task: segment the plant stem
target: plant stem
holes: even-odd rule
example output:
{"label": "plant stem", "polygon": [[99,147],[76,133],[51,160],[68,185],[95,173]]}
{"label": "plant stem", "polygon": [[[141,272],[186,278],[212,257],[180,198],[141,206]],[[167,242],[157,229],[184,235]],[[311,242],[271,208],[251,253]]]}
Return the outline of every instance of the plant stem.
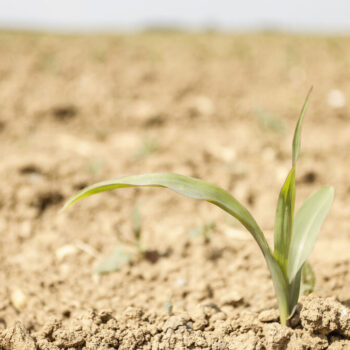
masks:
{"label": "plant stem", "polygon": [[286,325],[288,319],[290,315],[289,302],[289,286],[284,274],[280,266],[271,253],[269,254],[265,254],[265,251],[263,251],[267,264],[271,274],[278,302],[280,314],[280,320],[282,325]]}
{"label": "plant stem", "polygon": [[289,318],[289,313],[290,315],[288,304],[284,302],[279,301],[280,320],[280,321],[283,326],[285,326],[287,325],[287,321]]}

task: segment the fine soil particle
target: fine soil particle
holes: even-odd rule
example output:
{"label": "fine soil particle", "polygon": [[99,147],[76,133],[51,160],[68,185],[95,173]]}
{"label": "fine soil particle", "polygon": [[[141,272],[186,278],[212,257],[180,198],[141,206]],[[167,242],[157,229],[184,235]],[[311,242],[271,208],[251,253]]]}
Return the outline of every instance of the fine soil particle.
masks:
{"label": "fine soil particle", "polygon": [[[279,350],[350,349],[349,329],[350,271],[349,169],[350,125],[350,39],[346,37],[296,36],[273,33],[241,35],[213,33],[192,34],[151,32],[128,35],[77,36],[2,32],[0,38],[0,248],[0,349],[72,350],[93,349],[275,349]],[[281,327],[271,278],[262,255],[253,239],[238,223],[210,204],[188,199],[163,189],[125,189],[90,197],[63,212],[59,211],[66,200],[84,186],[125,175],[156,172],[172,172],[201,178],[225,188],[252,212],[268,240],[272,242],[276,199],[290,167],[292,134],[302,103],[311,84],[314,88],[302,133],[302,146],[297,169],[297,209],[310,194],[322,186],[335,186],[335,200],[310,259],[318,283],[314,295],[301,299],[289,327]],[[144,252],[114,273],[103,275],[95,274],[95,267],[121,243],[132,250],[135,205],[139,208],[141,219],[141,242]],[[341,105],[331,100],[334,95],[343,96]],[[207,235],[191,233],[204,231],[208,226],[213,227]]]}

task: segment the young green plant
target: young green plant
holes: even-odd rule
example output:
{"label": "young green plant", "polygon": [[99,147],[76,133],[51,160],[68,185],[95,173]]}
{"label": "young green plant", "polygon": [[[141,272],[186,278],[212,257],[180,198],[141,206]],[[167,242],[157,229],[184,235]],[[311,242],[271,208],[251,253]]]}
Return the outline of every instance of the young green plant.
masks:
{"label": "young green plant", "polygon": [[142,257],[147,256],[148,251],[143,248],[141,237],[142,239],[142,229],[141,216],[139,204],[136,204],[132,212],[132,228],[133,236],[131,240],[120,237],[118,238],[121,242],[116,245],[112,253],[104,257],[95,268],[95,272],[102,274],[113,272],[119,270],[122,266]]}
{"label": "young green plant", "polygon": [[202,237],[203,240],[205,244],[206,244],[210,243],[211,239],[211,234],[215,229],[215,222],[211,221],[208,222],[199,227],[194,228],[189,231],[189,235],[194,238],[195,237]]}
{"label": "young green plant", "polygon": [[296,163],[299,156],[301,127],[308,104],[311,91],[310,89],[301,111],[294,134],[292,150],[292,167],[281,189],[277,205],[274,232],[274,250],[271,249],[261,229],[249,211],[232,196],[228,192],[217,186],[198,179],[176,174],[166,173],[159,173],[147,174],[124,177],[113,180],[97,183],[82,190],[65,203],[64,209],[82,199],[95,194],[120,188],[129,187],[160,187],[167,188],[187,197],[206,201],[219,207],[237,219],[253,236],[263,254],[271,274],[279,306],[281,323],[285,325],[293,313],[300,294],[303,267],[315,244],[319,231],[333,200],[333,189],[329,187],[321,188],[307,199],[294,216],[295,198],[295,181]]}

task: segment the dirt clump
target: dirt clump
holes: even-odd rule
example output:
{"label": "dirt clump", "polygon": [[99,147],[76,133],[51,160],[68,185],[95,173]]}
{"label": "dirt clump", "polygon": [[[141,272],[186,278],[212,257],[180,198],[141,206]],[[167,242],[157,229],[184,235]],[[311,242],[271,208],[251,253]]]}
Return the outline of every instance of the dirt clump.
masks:
{"label": "dirt clump", "polygon": [[304,300],[300,316],[301,324],[294,329],[289,327],[282,326],[277,322],[260,322],[261,318],[271,320],[275,317],[267,317],[268,312],[272,314],[272,310],[263,311],[259,314],[244,312],[236,312],[232,315],[228,315],[209,305],[200,307],[193,314],[187,313],[172,315],[151,313],[141,308],[129,307],[118,317],[111,311],[93,311],[86,312],[68,321],[53,319],[45,324],[39,331],[29,333],[19,321],[11,328],[3,332],[2,350],[23,349],[54,350],[62,349],[66,350],[149,349],[209,349],[232,350],[240,349],[283,350],[301,349],[312,350],[338,349],[345,344],[348,337],[349,310],[333,300],[316,297],[309,297]]}
{"label": "dirt clump", "polygon": [[305,299],[302,304],[303,306],[300,313],[300,317],[303,328],[317,334],[328,335],[333,332],[350,339],[350,309],[340,303],[333,298],[313,298],[311,299]]}
{"label": "dirt clump", "polygon": [[33,338],[29,334],[29,333],[25,328],[20,322],[16,322],[14,326],[6,332],[0,333],[0,349],[9,350],[35,350],[37,349]]}

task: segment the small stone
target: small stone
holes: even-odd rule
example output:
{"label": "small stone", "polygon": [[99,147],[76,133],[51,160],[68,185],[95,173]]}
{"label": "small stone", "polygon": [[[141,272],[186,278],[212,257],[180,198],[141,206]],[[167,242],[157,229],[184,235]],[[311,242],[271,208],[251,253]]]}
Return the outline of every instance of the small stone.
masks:
{"label": "small stone", "polygon": [[62,261],[63,260],[68,256],[76,254],[78,250],[74,245],[68,245],[65,245],[56,250],[56,257],[58,261]]}
{"label": "small stone", "polygon": [[217,313],[221,311],[219,307],[215,304],[213,303],[209,303],[201,306],[202,309],[205,316],[205,317],[210,318]]}
{"label": "small stone", "polygon": [[26,295],[25,295],[21,289],[17,288],[13,289],[10,295],[10,299],[13,306],[18,310],[22,310],[26,307],[27,303],[28,300]]}
{"label": "small stone", "polygon": [[93,273],[95,274],[92,274],[92,278],[91,278],[93,283],[95,284],[99,284],[101,280],[101,275],[97,273]]}
{"label": "small stone", "polygon": [[186,319],[180,316],[171,316],[165,323],[163,327],[164,331],[171,329],[175,330],[182,326],[186,326]]}
{"label": "small stone", "polygon": [[285,349],[287,346],[293,333],[292,330],[287,327],[281,325],[277,323],[274,323],[270,324],[264,325],[263,332],[266,339],[266,349],[269,350],[276,350]]}
{"label": "small stone", "polygon": [[178,278],[176,282],[177,286],[182,287],[183,287],[187,284],[187,280],[184,278]]}
{"label": "small stone", "polygon": [[279,311],[275,309],[268,309],[270,310],[265,310],[260,313],[258,317],[259,321],[265,323],[273,322],[277,322],[279,319]]}
{"label": "small stone", "polygon": [[46,324],[41,329],[39,334],[43,337],[47,338],[51,338],[54,331],[58,330],[61,326],[61,321],[55,318],[50,318]]}
{"label": "small stone", "polygon": [[217,143],[216,139],[215,142],[210,142],[210,140],[208,145],[207,143],[207,148],[206,150],[210,156],[214,158],[218,158],[222,161],[228,163],[232,163],[237,157],[237,152],[232,147],[224,146],[226,145],[221,145]]}
{"label": "small stone", "polygon": [[219,321],[223,321],[227,319],[227,315],[223,312],[219,312],[211,316],[210,321],[212,322]]}
{"label": "small stone", "polygon": [[195,331],[199,331],[197,330],[203,331],[208,324],[208,320],[204,318],[197,318],[199,319],[195,319],[192,325],[192,329]]}
{"label": "small stone", "polygon": [[225,229],[224,233],[231,238],[237,240],[246,241],[251,240],[251,236],[245,232],[235,228],[229,227]]}
{"label": "small stone", "polygon": [[126,320],[141,320],[144,313],[144,312],[141,308],[129,306],[124,312],[123,314],[123,318]]}
{"label": "small stone", "polygon": [[230,293],[222,297],[220,301],[221,305],[226,305],[235,307],[243,303],[244,299],[238,292],[237,292],[234,291]]}
{"label": "small stone", "polygon": [[196,331],[199,330],[203,331],[208,324],[208,320],[206,315],[205,314],[203,309],[202,308],[198,308],[191,314],[191,318],[193,322],[192,327],[192,329]]}
{"label": "small stone", "polygon": [[19,226],[19,236],[22,238],[26,239],[30,237],[32,233],[32,225],[31,221],[23,221]]}
{"label": "small stone", "polygon": [[284,180],[288,174],[289,170],[288,168],[284,167],[277,167],[276,172],[276,179],[280,181],[284,181]]}
{"label": "small stone", "polygon": [[329,106],[336,109],[344,107],[346,103],[345,96],[343,92],[341,90],[337,89],[333,89],[329,91],[327,98],[327,102]]}

